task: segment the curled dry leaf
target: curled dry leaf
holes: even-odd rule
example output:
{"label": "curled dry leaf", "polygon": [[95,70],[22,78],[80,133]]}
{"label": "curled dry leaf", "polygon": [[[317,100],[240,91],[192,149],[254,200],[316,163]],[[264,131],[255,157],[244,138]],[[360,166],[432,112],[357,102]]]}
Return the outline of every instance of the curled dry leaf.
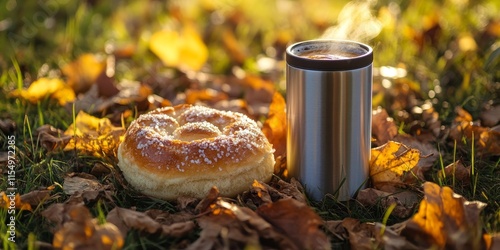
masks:
{"label": "curled dry leaf", "polygon": [[375,188],[383,191],[394,192],[396,187],[404,185],[407,183],[411,183],[417,180],[416,173],[414,169],[419,161],[420,157],[420,152],[416,149],[409,148],[403,144],[394,141],[390,141],[382,146],[371,149],[370,170],[370,174]]}
{"label": "curled dry leaf", "polygon": [[391,226],[387,226],[380,223],[375,223],[375,236],[376,240],[383,249],[388,250],[398,250],[402,249],[407,250],[423,250],[428,248],[419,247],[406,239],[406,238],[400,235],[401,228],[405,225],[397,224]]}
{"label": "curled dry leaf", "polygon": [[398,133],[398,128],[395,124],[393,119],[389,117],[389,116],[386,110],[382,108],[378,108],[377,110],[373,111],[372,118],[372,135],[375,139],[375,144],[379,146],[384,144],[393,139]]}
{"label": "curled dry leaf", "polygon": [[213,186],[209,191],[206,197],[201,200],[197,205],[195,208],[195,211],[201,213],[205,212],[210,206],[212,204],[216,201],[220,194],[218,188],[215,186]]}
{"label": "curled dry leaf", "polygon": [[[200,236],[188,249],[240,249],[246,246],[249,247],[263,248],[267,247],[279,249],[300,249],[291,240],[291,239],[276,229],[269,223],[252,210],[246,207],[240,207],[231,203],[218,199],[215,203],[211,205],[211,213],[198,218],[197,221],[202,230]],[[262,244],[266,246],[259,246]]]}
{"label": "curled dry leaf", "polygon": [[108,213],[107,217],[107,221],[117,226],[124,238],[129,230],[133,229],[151,234],[159,233],[165,236],[181,237],[190,232],[196,227],[193,221],[187,221],[177,222],[169,224],[162,224],[152,218],[145,213],[123,208],[116,207]]}
{"label": "curled dry leaf", "polygon": [[484,249],[484,244],[481,223],[479,215],[486,204],[476,201],[470,202],[461,196],[456,194],[448,187],[441,187],[434,183],[427,181],[424,185],[424,191],[425,197],[420,204],[418,213],[413,216],[406,224],[406,227],[402,230],[401,235],[414,244],[426,248],[451,249]]}
{"label": "curled dry leaf", "polygon": [[[57,249],[111,249],[121,249],[124,244],[124,240],[117,227],[110,223],[106,223],[99,225],[95,219],[93,219],[88,209],[82,205],[72,205],[63,209],[64,215],[63,223],[55,233],[53,240],[53,247]],[[45,212],[50,210],[47,209]]]}
{"label": "curled dry leaf", "polygon": [[83,201],[92,201],[96,200],[99,196],[104,195],[108,200],[112,200],[112,193],[113,191],[111,186],[99,183],[95,177],[91,175],[87,175],[79,174],[82,176],[75,175],[71,175],[64,178],[63,189],[65,193],[73,197],[70,198]]}
{"label": "curled dry leaf", "polygon": [[397,205],[396,206],[391,214],[400,218],[407,218],[412,214],[414,209],[418,203],[419,199],[417,195],[413,192],[409,191],[401,191],[394,193],[390,193],[378,190],[371,188],[360,190],[356,198],[359,202],[365,206],[373,206],[380,205],[383,209],[387,209],[393,204]]}
{"label": "curled dry leaf", "polygon": [[490,128],[480,126],[474,123],[470,114],[461,107],[456,107],[455,111],[457,115],[452,124],[450,132],[450,137],[457,141],[461,141],[464,137],[470,146],[474,140],[474,145],[476,152],[480,155],[500,155],[500,131]]}
{"label": "curled dry leaf", "polygon": [[294,198],[300,202],[307,203],[307,200],[302,187],[300,183],[296,179],[292,178],[290,183],[284,181],[280,179],[275,178],[268,184],[258,181],[254,181],[250,190],[246,192],[241,196],[242,202],[251,207],[254,208],[260,207],[263,204],[271,203],[278,200],[286,198]]}
{"label": "curled dry leaf", "polygon": [[21,195],[21,201],[22,201],[36,207],[37,206],[42,203],[43,203],[50,198],[50,193],[53,191],[49,189],[44,189],[46,190],[35,190],[25,194]]}
{"label": "curled dry leaf", "polygon": [[345,218],[342,222],[342,226],[347,230],[351,249],[369,250],[377,247],[373,240],[375,234],[374,229],[374,224],[362,223],[358,220],[353,218]]}
{"label": "curled dry leaf", "polygon": [[41,145],[49,152],[58,149],[63,149],[72,137],[68,135],[64,135],[64,131],[57,129],[50,125],[46,124],[41,126],[42,127],[37,128],[34,134],[38,139]]}
{"label": "curled dry leaf", "polygon": [[257,210],[258,214],[280,231],[285,233],[295,244],[300,249],[329,249],[331,248],[329,240],[322,230],[319,228],[323,223],[322,219],[306,204],[290,198],[285,198],[272,203],[261,205]]}
{"label": "curled dry leaf", "polygon": [[121,127],[116,127],[112,125],[109,119],[105,118],[100,119],[92,116],[82,111],[80,111],[76,117],[75,122],[71,124],[64,134],[72,136],[71,140],[67,144],[64,150],[71,150],[76,149],[97,156],[115,156],[117,148],[122,140],[125,129]]}
{"label": "curled dry leaf", "polygon": [[262,129],[263,132],[266,136],[269,141],[273,146],[275,150],[274,154],[275,158],[286,154],[286,143],[287,129],[286,108],[286,104],[284,99],[279,92],[274,92],[273,99],[269,107],[269,112],[268,117],[265,122]]}
{"label": "curled dry leaf", "polygon": [[471,172],[471,168],[469,167],[465,167],[462,162],[459,160],[455,162],[450,164],[444,168],[444,172],[439,170],[438,175],[441,179],[442,178],[454,179],[459,182],[465,184],[469,185],[471,180],[470,178]]}

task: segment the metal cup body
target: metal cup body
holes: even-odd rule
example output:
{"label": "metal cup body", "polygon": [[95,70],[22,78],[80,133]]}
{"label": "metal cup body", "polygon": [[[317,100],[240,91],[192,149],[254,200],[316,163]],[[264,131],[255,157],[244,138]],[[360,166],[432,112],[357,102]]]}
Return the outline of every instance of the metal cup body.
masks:
{"label": "metal cup body", "polygon": [[[294,46],[299,46],[303,43],[293,45],[287,49],[287,66],[286,71],[287,93],[287,120],[288,124],[287,145],[287,164],[289,175],[298,179],[305,187],[311,198],[319,201],[327,193],[334,195],[340,200],[347,200],[354,195],[356,191],[364,186],[368,177],[368,167],[370,154],[372,87],[372,49],[366,45],[350,41],[333,41],[319,41],[325,43],[331,43],[333,47],[338,43],[347,43],[354,46],[360,46],[366,52],[360,51],[361,56],[369,57],[353,63],[358,57],[347,59],[321,61],[317,60],[302,62],[300,58],[292,58],[294,51]],[[306,41],[305,43],[313,43],[316,41]]]}

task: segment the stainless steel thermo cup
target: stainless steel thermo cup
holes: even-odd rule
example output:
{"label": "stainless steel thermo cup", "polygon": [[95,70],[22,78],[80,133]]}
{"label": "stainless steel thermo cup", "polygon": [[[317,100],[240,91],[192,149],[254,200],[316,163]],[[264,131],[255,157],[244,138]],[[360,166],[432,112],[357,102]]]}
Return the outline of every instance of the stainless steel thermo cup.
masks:
{"label": "stainless steel thermo cup", "polygon": [[293,44],[287,48],[286,53],[287,120],[288,124],[287,145],[287,163],[289,175],[301,181],[310,197],[316,200],[322,199],[325,194],[329,193],[335,196],[340,200],[347,200],[354,195],[356,191],[364,186],[368,177],[368,168],[370,154],[372,87],[372,73],[373,51],[371,47],[364,44],[352,41],[336,40],[311,40]]}

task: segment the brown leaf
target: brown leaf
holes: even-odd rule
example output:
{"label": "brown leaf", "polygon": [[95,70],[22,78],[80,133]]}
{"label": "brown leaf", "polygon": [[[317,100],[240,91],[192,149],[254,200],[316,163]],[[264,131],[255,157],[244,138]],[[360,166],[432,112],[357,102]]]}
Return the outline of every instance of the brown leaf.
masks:
{"label": "brown leaf", "polygon": [[413,192],[407,191],[400,191],[395,193],[391,193],[378,190],[371,188],[360,190],[356,198],[359,202],[365,206],[380,206],[384,209],[388,209],[394,203],[396,206],[391,214],[400,218],[407,218],[413,213],[414,207],[418,204],[419,200],[417,195]]}
{"label": "brown leaf", "polygon": [[176,222],[169,224],[162,224],[149,216],[145,213],[123,208],[116,207],[108,213],[107,217],[107,221],[117,226],[124,237],[130,229],[134,229],[142,232],[146,232],[150,234],[160,233],[165,236],[181,237],[190,232],[196,227],[193,221],[188,221]]}
{"label": "brown leaf", "polygon": [[414,169],[417,165],[420,158],[420,152],[416,149],[408,148],[403,144],[392,141],[390,141],[382,146],[371,149],[370,170],[370,174],[375,188],[389,192],[394,192],[398,186],[403,186],[407,183],[416,181],[417,177]]}
{"label": "brown leaf", "polygon": [[284,99],[279,92],[274,92],[273,99],[270,105],[268,117],[264,123],[262,130],[271,144],[275,150],[274,154],[275,158],[282,155],[286,154],[286,148],[287,126],[287,122],[285,110],[286,110],[286,104]]}
{"label": "brown leaf", "polygon": [[427,248],[425,248],[416,246],[404,237],[400,235],[400,231],[401,231],[398,227],[402,225],[396,224],[391,226],[387,226],[380,223],[375,223],[375,237],[377,241],[381,247],[386,250],[398,250],[402,249],[409,250],[423,250]]}
{"label": "brown leaf", "polygon": [[53,240],[53,246],[58,249],[120,249],[123,247],[124,241],[122,236],[116,226],[110,223],[107,223],[100,225],[92,217],[88,209],[82,205],[72,205],[63,210],[65,219],[63,225],[55,232]]}
{"label": "brown leaf", "polygon": [[155,221],[144,213],[124,208],[116,207],[108,213],[106,220],[118,227],[123,236],[126,236],[128,231],[131,229],[134,229],[152,234],[156,233],[160,230],[161,226],[158,222]]}
{"label": "brown leaf", "polygon": [[500,155],[500,132],[492,128],[488,128],[480,126],[472,122],[472,116],[466,111],[460,107],[456,107],[455,111],[457,115],[452,124],[450,131],[450,137],[456,141],[461,141],[464,137],[467,141],[470,148],[473,140],[476,151],[479,155]]}
{"label": "brown leaf", "polygon": [[265,115],[269,113],[268,109],[269,105],[272,101],[276,90],[273,82],[263,79],[259,77],[250,75],[246,75],[243,79],[242,83],[245,87],[245,100],[248,104],[254,111],[256,115]]}
{"label": "brown leaf", "polygon": [[196,211],[200,213],[205,212],[209,207],[212,204],[216,201],[220,194],[218,188],[215,186],[213,186],[209,191],[206,197],[201,200],[195,208],[195,212]]}
{"label": "brown leaf", "polygon": [[487,109],[481,112],[480,117],[484,125],[488,127],[492,127],[499,123],[500,121],[500,105],[495,105],[497,106],[491,106]]}
{"label": "brown leaf", "polygon": [[254,180],[254,181],[252,184],[251,193],[255,193],[255,195],[261,199],[262,203],[272,203],[272,201],[268,188],[270,186],[265,185],[265,183],[262,183],[256,180]]}
{"label": "brown leaf", "polygon": [[0,119],[0,131],[7,135],[12,134],[16,129],[16,124],[13,120],[9,119]]}
{"label": "brown leaf", "polygon": [[338,241],[344,241],[348,239],[348,234],[346,229],[342,225],[343,220],[332,220],[328,221],[325,221],[323,226],[326,230],[334,235]]}
{"label": "brown leaf", "polygon": [[93,175],[88,175],[78,174],[82,176],[74,175],[70,175],[64,178],[63,189],[66,194],[71,195],[73,199],[82,199],[82,201],[95,201],[102,193],[107,198],[111,200],[111,193],[112,187],[108,185],[104,185],[98,182]]}
{"label": "brown leaf", "polygon": [[392,118],[390,118],[386,110],[381,108],[379,108],[373,112],[372,119],[372,135],[375,139],[375,144],[379,146],[386,143],[394,138],[398,133],[398,128],[395,124]]}
{"label": "brown leaf", "polygon": [[347,230],[351,249],[356,249],[365,250],[374,249],[374,244],[372,241],[373,236],[374,238],[375,233],[373,224],[362,223],[358,220],[353,218],[345,218],[342,222],[342,226]]}
{"label": "brown leaf", "polygon": [[289,199],[282,199],[273,203],[263,205],[257,209],[257,213],[270,223],[288,236],[296,245],[300,249],[330,249],[330,243],[327,237],[318,227],[323,224],[322,219],[306,204],[293,199],[287,198]]}
{"label": "brown leaf", "polygon": [[42,203],[43,203],[48,199],[50,198],[50,194],[52,190],[46,189],[44,190],[35,190],[25,194],[21,195],[21,200],[31,205],[31,206],[35,206],[35,207]]}
{"label": "brown leaf", "polygon": [[63,149],[72,137],[68,135],[64,135],[64,131],[57,129],[50,125],[46,124],[41,126],[42,127],[37,128],[34,134],[38,139],[41,145],[49,152],[58,149]]}
{"label": "brown leaf", "polygon": [[479,215],[486,204],[476,201],[470,202],[461,196],[456,194],[448,187],[440,187],[436,184],[427,181],[424,185],[425,198],[420,204],[419,211],[407,223],[401,234],[414,244],[425,248],[436,247],[440,249],[484,249],[481,223]]}
{"label": "brown leaf", "polygon": [[469,167],[465,167],[462,162],[459,160],[455,162],[450,164],[444,168],[444,177],[442,171],[439,171],[438,174],[440,178],[445,178],[452,179],[452,178],[459,182],[467,185],[470,184],[471,179],[470,178],[471,172],[471,168]]}
{"label": "brown leaf", "polygon": [[[259,243],[263,243],[271,248],[284,249],[300,249],[288,237],[277,230],[268,222],[259,216],[252,210],[248,208],[235,205],[219,199],[211,206],[211,213],[196,219],[202,230],[200,237],[187,249],[221,249],[223,248],[236,249],[253,246],[260,248]],[[264,239],[259,242],[259,238]]]}

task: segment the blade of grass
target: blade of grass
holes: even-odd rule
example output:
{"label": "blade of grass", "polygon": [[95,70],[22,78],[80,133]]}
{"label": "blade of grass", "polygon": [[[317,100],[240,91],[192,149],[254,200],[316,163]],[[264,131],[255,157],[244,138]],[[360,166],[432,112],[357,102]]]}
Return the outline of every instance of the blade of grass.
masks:
{"label": "blade of grass", "polygon": [[380,232],[381,235],[383,235],[385,231],[387,223],[388,220],[391,213],[392,213],[396,206],[396,203],[392,203],[387,209],[382,220],[382,228]]}

